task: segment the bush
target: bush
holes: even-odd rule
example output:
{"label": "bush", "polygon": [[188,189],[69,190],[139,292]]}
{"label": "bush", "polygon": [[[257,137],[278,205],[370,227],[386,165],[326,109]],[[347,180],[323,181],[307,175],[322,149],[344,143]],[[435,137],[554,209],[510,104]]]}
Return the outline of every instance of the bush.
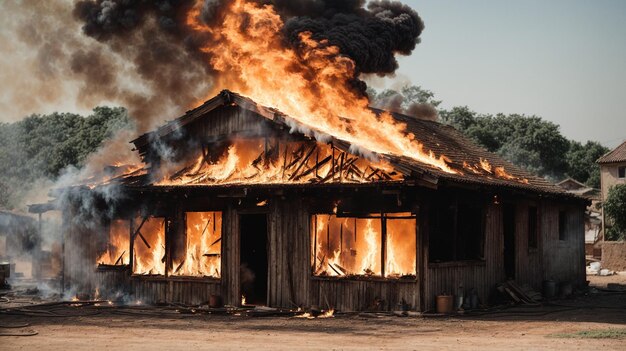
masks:
{"label": "bush", "polygon": [[626,233],[626,184],[612,186],[609,190],[607,198],[603,205],[605,218],[609,220],[611,225],[605,229],[605,240],[624,240]]}

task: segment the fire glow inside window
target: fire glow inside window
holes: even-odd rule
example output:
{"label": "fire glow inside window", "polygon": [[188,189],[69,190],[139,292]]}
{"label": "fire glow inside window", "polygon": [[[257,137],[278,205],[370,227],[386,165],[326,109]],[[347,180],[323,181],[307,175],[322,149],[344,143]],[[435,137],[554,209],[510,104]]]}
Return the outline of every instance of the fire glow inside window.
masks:
{"label": "fire glow inside window", "polygon": [[210,277],[219,278],[221,275],[221,262],[222,212],[186,212],[186,222],[185,230],[186,236],[186,243],[181,249],[172,253],[172,268],[171,275],[176,276]]}
{"label": "fire glow inside window", "polygon": [[148,217],[134,222],[138,225],[135,230],[133,246],[133,273],[144,275],[164,275],[165,271],[165,218],[161,217]]}
{"label": "fire glow inside window", "polygon": [[334,215],[322,214],[313,215],[311,239],[312,247],[312,268],[314,276],[378,276],[391,277],[412,276],[416,275],[416,218],[409,213],[400,213],[396,214],[374,215],[365,218],[347,217],[338,217]]}
{"label": "fire glow inside window", "polygon": [[105,265],[128,265],[130,262],[130,239],[129,220],[116,219],[111,221],[109,226],[107,246],[105,252],[98,258],[97,263]]}

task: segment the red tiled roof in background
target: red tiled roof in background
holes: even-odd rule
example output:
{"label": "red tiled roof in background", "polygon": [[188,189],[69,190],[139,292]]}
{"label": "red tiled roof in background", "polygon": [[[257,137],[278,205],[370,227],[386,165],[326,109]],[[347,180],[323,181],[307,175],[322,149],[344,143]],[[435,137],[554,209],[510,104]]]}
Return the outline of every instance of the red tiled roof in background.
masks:
{"label": "red tiled roof in background", "polygon": [[595,162],[602,164],[621,162],[626,162],[626,141],[625,141],[614,149],[601,157]]}

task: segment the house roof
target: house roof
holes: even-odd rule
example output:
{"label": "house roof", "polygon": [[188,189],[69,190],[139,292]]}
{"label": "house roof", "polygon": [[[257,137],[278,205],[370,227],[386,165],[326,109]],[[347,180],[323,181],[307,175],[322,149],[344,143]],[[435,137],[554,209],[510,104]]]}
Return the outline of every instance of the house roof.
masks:
{"label": "house roof", "polygon": [[569,177],[557,183],[556,184],[556,185],[566,189],[568,190],[572,190],[585,188],[589,188],[588,186],[570,177]]}
{"label": "house roof", "polygon": [[626,162],[626,140],[618,146],[601,157],[597,161],[597,163],[602,164],[614,163],[621,162]]}
{"label": "house roof", "polygon": [[[444,182],[502,187],[572,198],[581,198],[567,192],[563,189],[512,164],[498,156],[478,146],[451,126],[390,112],[396,120],[406,124],[406,131],[414,134],[416,139],[423,144],[425,151],[431,151],[437,156],[444,155],[450,160],[449,165],[460,172],[456,174],[448,173],[432,166],[407,157],[386,154],[379,156],[392,164],[396,170],[408,177],[424,180],[432,184]],[[161,138],[202,118],[212,111],[226,105],[235,105],[255,113],[275,123],[289,127],[301,123],[275,109],[260,105],[251,99],[227,90],[225,90],[213,98],[175,120],[171,121],[155,130],[140,136],[132,141],[139,153],[143,155],[150,146],[151,141]],[[463,164],[477,166],[482,160],[487,160],[494,168],[503,167],[514,179],[506,179],[476,167],[472,170],[465,168]],[[333,145],[345,151],[350,150],[350,143],[321,132],[327,142],[329,138]],[[301,129],[316,130],[311,125]],[[382,110],[371,109],[378,113]]]}

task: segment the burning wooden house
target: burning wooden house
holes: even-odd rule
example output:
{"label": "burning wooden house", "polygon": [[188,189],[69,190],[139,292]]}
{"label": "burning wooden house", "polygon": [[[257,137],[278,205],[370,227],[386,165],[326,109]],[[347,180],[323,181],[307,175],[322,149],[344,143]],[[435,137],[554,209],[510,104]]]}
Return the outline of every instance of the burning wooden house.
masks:
{"label": "burning wooden house", "polygon": [[[183,116],[132,141],[145,165],[92,188],[77,187],[70,190],[65,208],[65,284],[87,292],[97,289],[103,294],[121,291],[142,302],[206,303],[212,295],[220,295],[226,304],[239,305],[244,295],[248,303],[279,307],[326,305],[342,310],[393,309],[401,303],[415,310],[432,310],[436,294],[455,293],[460,285],[476,291],[480,299],[487,303],[497,284],[510,277],[538,289],[546,278],[578,285],[585,283],[584,250],[584,214],[586,201],[520,169],[471,143],[451,126],[386,112],[386,116],[403,125],[424,152],[419,158],[363,149],[340,136],[321,132],[282,113],[234,93],[225,91]],[[92,214],[77,216],[88,196]]]}

